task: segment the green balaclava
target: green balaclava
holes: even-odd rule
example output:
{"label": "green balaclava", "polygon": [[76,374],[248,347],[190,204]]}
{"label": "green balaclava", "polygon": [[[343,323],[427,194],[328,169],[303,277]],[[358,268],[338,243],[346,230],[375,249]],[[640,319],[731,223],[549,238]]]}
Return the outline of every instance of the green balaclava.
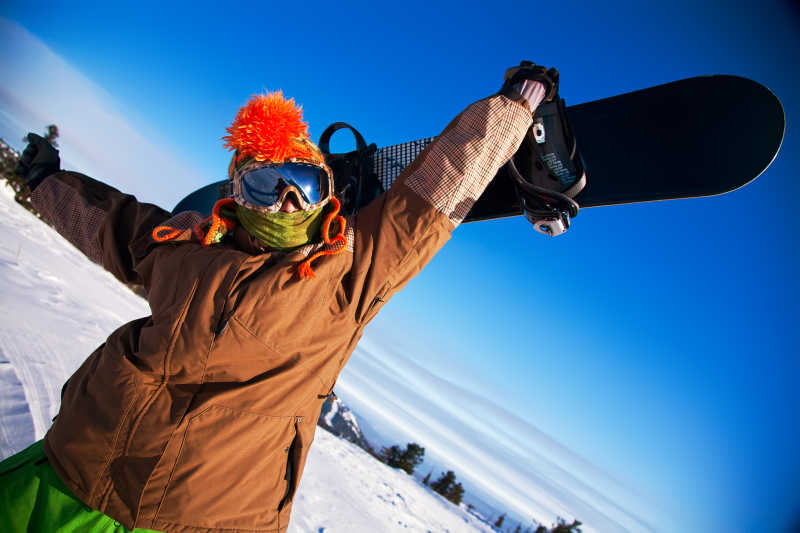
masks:
{"label": "green balaclava", "polygon": [[252,235],[265,245],[271,248],[282,251],[288,251],[307,244],[319,236],[323,217],[324,206],[312,211],[306,211],[300,210],[290,213],[279,211],[275,213],[263,213],[236,205],[236,216],[242,226]]}

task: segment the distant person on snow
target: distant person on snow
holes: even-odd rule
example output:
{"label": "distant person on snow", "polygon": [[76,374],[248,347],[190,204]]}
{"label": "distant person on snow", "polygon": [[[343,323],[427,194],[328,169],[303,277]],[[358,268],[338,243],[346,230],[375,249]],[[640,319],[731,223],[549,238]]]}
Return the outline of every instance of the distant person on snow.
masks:
{"label": "distant person on snow", "polygon": [[[81,366],[63,386],[60,411],[43,440],[0,463],[0,531],[119,532],[133,530],[190,533],[285,532],[321,407],[369,321],[391,296],[415,276],[444,244],[498,170],[516,152],[532,123],[532,111],[557,93],[557,72],[534,66],[510,69],[500,93],[472,104],[456,118],[384,194],[346,219],[340,216],[331,172],[318,148],[310,139],[299,108],[280,93],[255,96],[240,110],[224,138],[233,155],[228,171],[234,197],[218,201],[209,220],[194,212],[172,214],[79,173],[61,170],[58,152],[43,139],[31,133],[17,170],[31,184],[33,205],[64,237],[122,281],[145,287],[152,315],[121,326]],[[169,180],[154,167],[150,180]]]}

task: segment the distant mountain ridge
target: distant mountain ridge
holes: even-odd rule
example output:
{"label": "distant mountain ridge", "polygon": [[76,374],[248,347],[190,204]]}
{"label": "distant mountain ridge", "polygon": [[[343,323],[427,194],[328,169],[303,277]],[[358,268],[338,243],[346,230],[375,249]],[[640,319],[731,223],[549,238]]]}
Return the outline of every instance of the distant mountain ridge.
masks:
{"label": "distant mountain ridge", "polygon": [[356,445],[368,452],[374,455],[374,450],[364,436],[359,424],[356,414],[340,399],[332,394],[324,403],[317,424],[331,432],[331,433]]}

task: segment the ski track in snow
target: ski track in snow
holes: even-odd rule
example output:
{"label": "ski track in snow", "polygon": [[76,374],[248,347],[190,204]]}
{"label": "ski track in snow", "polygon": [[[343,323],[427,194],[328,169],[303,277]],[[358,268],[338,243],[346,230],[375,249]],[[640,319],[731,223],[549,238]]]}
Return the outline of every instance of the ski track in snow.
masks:
{"label": "ski track in snow", "polygon": [[[109,333],[128,320],[150,313],[146,303],[99,266],[90,261],[52,229],[16,204],[11,189],[2,184],[0,188],[0,230],[4,236],[0,249],[0,281],[3,289],[0,296],[3,318],[0,328],[0,355],[2,363],[2,399],[0,403],[1,436],[0,457],[6,457],[18,450],[20,442],[27,444],[43,437],[58,409],[62,384],[93,350],[102,343]],[[27,409],[20,408],[19,399],[23,399]]]}
{"label": "ski track in snow", "polygon": [[[4,237],[0,245],[0,304],[3,314],[0,330],[0,459],[10,456],[44,436],[58,410],[62,384],[86,358],[116,328],[129,320],[149,314],[148,304],[98,266],[92,263],[54,231],[15,203],[11,189],[0,183],[0,230]],[[354,445],[319,428],[295,499],[289,533],[370,533],[378,531],[431,532],[487,532],[496,531],[484,520],[461,507],[454,506],[405,473],[382,464]]]}
{"label": "ski track in snow", "polygon": [[22,449],[35,440],[35,433],[32,416],[25,396],[24,389],[16,374],[12,364],[7,359],[4,353],[0,351],[0,421],[0,449],[3,457],[10,454],[5,451]]}

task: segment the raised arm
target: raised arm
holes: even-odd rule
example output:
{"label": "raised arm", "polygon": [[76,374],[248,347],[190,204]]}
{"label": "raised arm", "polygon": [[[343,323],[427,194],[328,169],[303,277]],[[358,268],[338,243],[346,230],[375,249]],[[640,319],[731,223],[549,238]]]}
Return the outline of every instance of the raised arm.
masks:
{"label": "raised arm", "polygon": [[[538,83],[516,76],[514,83],[506,83],[500,93],[472,104],[456,117],[401,175],[387,193],[357,213],[354,218],[353,251],[354,255],[353,298],[359,300],[356,304],[356,321],[368,322],[386,301],[424,267],[449,238],[452,230],[460,224],[499,169],[516,152],[532,122],[532,110],[552,92],[546,83]],[[509,71],[508,80],[517,72]]]}
{"label": "raised arm", "polygon": [[32,190],[31,199],[33,205],[46,221],[89,258],[102,266],[123,282],[132,283],[143,283],[135,271],[136,264],[147,252],[147,246],[153,242],[149,237],[153,228],[170,217],[169,213],[154,205],[138,202],[133,196],[124,194],[112,187],[79,173],[60,170],[59,154],[48,142],[38,135],[29,134],[30,143],[21,156],[17,173],[27,180]]}

